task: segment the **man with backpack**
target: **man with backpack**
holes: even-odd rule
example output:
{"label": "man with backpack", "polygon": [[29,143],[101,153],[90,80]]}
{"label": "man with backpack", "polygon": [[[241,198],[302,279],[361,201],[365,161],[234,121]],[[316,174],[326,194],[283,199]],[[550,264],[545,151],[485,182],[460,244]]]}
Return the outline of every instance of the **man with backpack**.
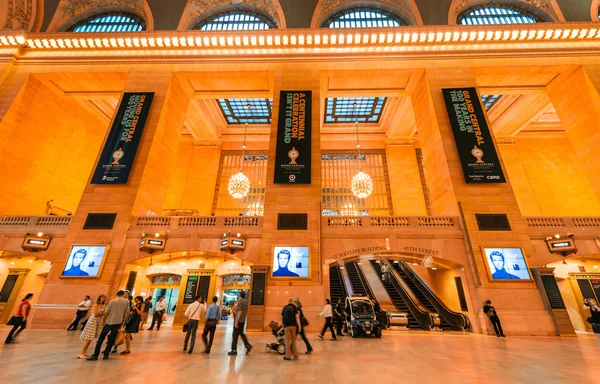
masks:
{"label": "man with backpack", "polygon": [[294,298],[289,298],[287,305],[283,307],[282,314],[282,322],[285,332],[285,338],[286,350],[284,360],[292,360],[292,356],[296,360],[298,357],[295,344],[296,344],[296,338],[298,330],[301,329],[300,315]]}

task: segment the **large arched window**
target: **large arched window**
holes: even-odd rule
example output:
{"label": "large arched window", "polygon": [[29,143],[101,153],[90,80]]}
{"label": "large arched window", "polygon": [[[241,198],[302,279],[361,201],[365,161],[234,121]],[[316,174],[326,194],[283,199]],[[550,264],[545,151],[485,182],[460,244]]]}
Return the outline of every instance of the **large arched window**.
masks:
{"label": "large arched window", "polygon": [[146,24],[144,20],[137,16],[129,13],[117,12],[111,12],[96,15],[88,18],[76,24],[68,30],[71,32],[136,32],[146,30]]}
{"label": "large arched window", "polygon": [[389,27],[399,27],[407,24],[402,18],[389,12],[380,9],[368,8],[354,8],[350,9],[344,10],[333,15],[322,24],[322,27],[329,28],[366,28]]}
{"label": "large arched window", "polygon": [[505,5],[497,4],[495,5],[487,5],[470,8],[462,12],[458,17],[458,23],[464,25],[480,25],[513,24],[529,24],[542,21],[541,19],[526,11],[516,7]]}
{"label": "large arched window", "polygon": [[277,25],[268,17],[258,13],[244,10],[236,10],[213,15],[203,20],[194,28],[205,31],[224,31],[247,30],[261,30],[276,29]]}

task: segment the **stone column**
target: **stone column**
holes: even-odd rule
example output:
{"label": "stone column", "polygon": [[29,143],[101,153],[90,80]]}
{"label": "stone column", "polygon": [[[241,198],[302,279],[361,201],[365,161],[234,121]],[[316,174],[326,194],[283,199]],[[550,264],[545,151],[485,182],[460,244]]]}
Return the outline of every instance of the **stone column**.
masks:
{"label": "stone column", "polygon": [[[154,98],[128,182],[124,185],[95,185],[89,184],[94,169],[90,170],[90,177],[61,249],[52,260],[53,266],[39,300],[38,304],[46,304],[38,308],[33,326],[40,328],[62,328],[73,315],[72,310],[61,310],[61,305],[77,304],[86,293],[96,298],[100,293],[108,294],[111,300],[119,288],[118,284],[122,279],[123,266],[126,261],[122,259],[125,243],[126,234],[133,216],[147,214],[151,212],[161,213],[169,179],[175,159],[190,95],[185,94],[170,72],[160,73],[134,73],[129,74],[123,92],[155,92]],[[71,245],[77,244],[110,244],[110,249],[105,259],[102,275],[97,279],[60,279]],[[83,230],[83,225],[89,212],[118,213],[113,229],[109,231],[97,231]]]}
{"label": "stone column", "polygon": [[[476,80],[470,68],[438,68],[425,71],[412,96],[417,126],[424,158],[425,169],[436,215],[459,215],[459,201],[464,213],[466,228],[469,234],[470,244],[474,254],[471,261],[475,266],[475,271],[470,269],[468,255],[464,255],[464,264],[467,274],[474,312],[478,313],[482,328],[491,329],[491,325],[482,311],[484,301],[488,299],[495,305],[502,320],[505,331],[510,335],[554,335],[555,331],[551,319],[545,310],[541,298],[533,281],[499,282],[492,282],[489,276],[488,264],[482,247],[509,247],[522,248],[530,258],[534,251],[527,232],[527,225],[520,212],[510,181],[503,184],[474,185],[465,183],[442,93],[443,88],[475,86]],[[479,231],[474,213],[506,213],[511,226],[511,231]]]}

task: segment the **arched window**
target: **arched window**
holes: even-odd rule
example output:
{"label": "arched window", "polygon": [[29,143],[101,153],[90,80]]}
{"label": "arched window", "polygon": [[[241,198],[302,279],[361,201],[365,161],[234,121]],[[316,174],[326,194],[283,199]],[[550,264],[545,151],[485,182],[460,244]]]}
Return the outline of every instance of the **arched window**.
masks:
{"label": "arched window", "polygon": [[224,31],[247,30],[261,30],[276,29],[277,25],[267,17],[261,14],[255,12],[240,10],[236,10],[213,15],[203,20],[194,28],[205,31]]}
{"label": "arched window", "polygon": [[530,13],[519,8],[503,5],[495,4],[497,5],[487,5],[470,8],[462,12],[458,18],[458,23],[464,25],[481,25],[504,24],[529,24],[543,21],[531,13]]}
{"label": "arched window", "polygon": [[366,28],[389,27],[399,27],[407,24],[402,18],[389,12],[380,9],[368,8],[352,8],[336,13],[326,20],[321,26],[325,28]]}
{"label": "arched window", "polygon": [[76,24],[68,30],[71,32],[136,32],[145,30],[146,24],[144,20],[139,17],[132,14],[119,12],[110,12],[96,15],[88,18]]}

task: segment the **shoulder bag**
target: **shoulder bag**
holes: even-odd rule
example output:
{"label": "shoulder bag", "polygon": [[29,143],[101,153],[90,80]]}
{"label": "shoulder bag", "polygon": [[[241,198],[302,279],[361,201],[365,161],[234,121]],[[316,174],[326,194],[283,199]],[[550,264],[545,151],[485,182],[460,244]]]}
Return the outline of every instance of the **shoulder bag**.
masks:
{"label": "shoulder bag", "polygon": [[182,331],[186,334],[189,328],[189,323],[193,317],[200,307],[200,305],[198,305],[197,309],[193,312],[188,321],[183,326]]}
{"label": "shoulder bag", "polygon": [[[219,311],[220,313],[220,309],[217,305],[217,318],[212,318],[206,319],[205,326],[205,328],[209,328],[216,327],[218,321]],[[208,312],[208,309],[207,310]]]}

